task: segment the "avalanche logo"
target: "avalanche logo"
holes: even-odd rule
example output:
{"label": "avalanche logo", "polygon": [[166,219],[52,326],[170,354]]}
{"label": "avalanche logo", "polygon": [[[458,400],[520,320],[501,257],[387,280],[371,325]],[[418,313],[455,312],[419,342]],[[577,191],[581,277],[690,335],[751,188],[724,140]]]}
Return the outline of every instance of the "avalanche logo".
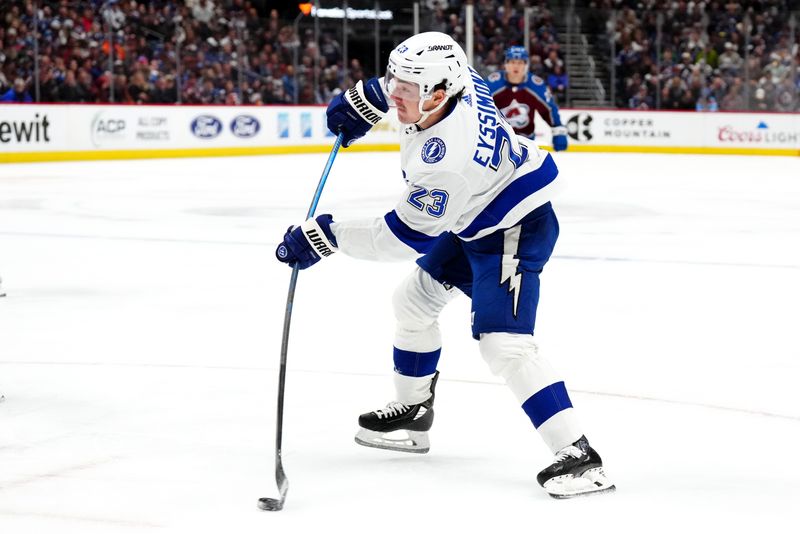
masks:
{"label": "avalanche logo", "polygon": [[514,98],[509,105],[501,110],[506,119],[513,128],[518,129],[524,128],[530,124],[530,108],[528,105],[519,103]]}
{"label": "avalanche logo", "polygon": [[444,141],[437,137],[432,137],[425,142],[422,148],[421,153],[422,160],[426,163],[431,164],[438,162],[445,156],[446,148]]}

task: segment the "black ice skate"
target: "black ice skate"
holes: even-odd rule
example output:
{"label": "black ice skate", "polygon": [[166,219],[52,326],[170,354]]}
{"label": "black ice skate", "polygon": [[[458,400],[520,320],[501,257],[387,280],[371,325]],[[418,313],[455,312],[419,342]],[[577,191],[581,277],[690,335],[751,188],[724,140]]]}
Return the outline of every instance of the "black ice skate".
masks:
{"label": "black ice skate", "polygon": [[553,464],[540,472],[537,477],[538,482],[552,497],[561,499],[598,493],[615,491],[615,487],[608,479],[604,473],[600,456],[589,444],[584,435],[574,443],[560,450],[556,455]]}
{"label": "black ice skate", "polygon": [[361,415],[358,420],[360,428],[355,438],[356,443],[364,446],[403,452],[426,453],[431,449],[427,431],[432,427],[434,414],[433,409],[435,387],[439,374],[437,370],[432,380],[430,398],[420,404],[408,405],[398,402],[391,402],[385,408]]}

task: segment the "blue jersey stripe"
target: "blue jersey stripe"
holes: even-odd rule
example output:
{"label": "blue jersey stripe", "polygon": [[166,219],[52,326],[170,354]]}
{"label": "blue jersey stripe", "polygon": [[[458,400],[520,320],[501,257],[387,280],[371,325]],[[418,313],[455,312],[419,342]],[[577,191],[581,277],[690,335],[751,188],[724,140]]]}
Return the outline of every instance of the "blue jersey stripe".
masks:
{"label": "blue jersey stripe", "polygon": [[473,237],[480,231],[498,224],[508,213],[524,199],[548,185],[557,177],[558,170],[551,155],[547,154],[546,158],[539,168],[527,174],[518,177],[496,196],[475,218],[465,229],[458,233],[459,237],[467,239]]}
{"label": "blue jersey stripe", "polygon": [[544,388],[533,395],[523,403],[522,407],[533,423],[536,429],[553,416],[562,411],[572,407],[564,382],[560,381]]}
{"label": "blue jersey stripe", "polygon": [[394,347],[393,360],[394,358],[395,371],[402,375],[406,376],[419,377],[431,375],[435,372],[440,357],[441,349],[424,353],[408,351]]}
{"label": "blue jersey stripe", "polygon": [[433,246],[438,236],[430,236],[411,228],[398,217],[396,211],[392,210],[383,217],[392,233],[401,241],[419,253],[427,253]]}

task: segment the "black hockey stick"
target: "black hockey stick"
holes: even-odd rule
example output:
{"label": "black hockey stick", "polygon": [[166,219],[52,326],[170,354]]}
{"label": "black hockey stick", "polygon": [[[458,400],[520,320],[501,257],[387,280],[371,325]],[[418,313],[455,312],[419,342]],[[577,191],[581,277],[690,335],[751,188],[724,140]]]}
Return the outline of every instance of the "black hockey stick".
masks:
{"label": "black hockey stick", "polygon": [[[258,505],[262,510],[273,511],[279,511],[283,509],[289,484],[282,463],[282,442],[286,370],[289,335],[293,302],[299,269],[296,265],[292,270],[286,306],[281,349],[277,405],[275,467],[275,475],[280,494],[278,499],[263,497],[258,499]],[[343,140],[343,134],[339,133],[333,146],[317,187],[314,197],[306,217],[307,220],[314,216],[321,194],[335,158]]]}

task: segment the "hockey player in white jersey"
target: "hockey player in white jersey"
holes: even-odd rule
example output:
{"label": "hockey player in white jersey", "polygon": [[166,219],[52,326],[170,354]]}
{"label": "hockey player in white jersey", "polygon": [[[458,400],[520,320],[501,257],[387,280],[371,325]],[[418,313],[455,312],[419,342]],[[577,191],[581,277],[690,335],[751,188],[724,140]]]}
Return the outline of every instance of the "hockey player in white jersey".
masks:
{"label": "hockey player in white jersey", "polygon": [[453,39],[443,33],[429,32],[410,37],[391,52],[385,77],[362,82],[333,99],[328,108],[328,128],[344,135],[344,147],[361,137],[394,106],[405,129],[401,134],[401,174],[408,187],[393,211],[372,219],[334,222],[331,215],[321,215],[289,230],[275,253],[281,262],[306,268],[337,251],[358,258],[377,260],[417,259],[417,267],[397,288],[393,300],[397,322],[393,353],[396,398],[385,407],[360,416],[356,441],[361,445],[423,454],[428,451],[441,340],[437,319],[444,306],[462,292],[472,299],[472,331],[482,355],[493,373],[503,378],[555,457],[554,463],[539,473],[537,480],[553,497],[567,497],[615,489],[604,473],[599,455],[591,448],[582,431],[563,381],[539,352],[533,336],[539,293],[539,276],[554,247],[559,229],[550,201],[562,184],[552,157],[527,139],[517,136],[495,106],[486,82],[468,65],[463,51]]}

